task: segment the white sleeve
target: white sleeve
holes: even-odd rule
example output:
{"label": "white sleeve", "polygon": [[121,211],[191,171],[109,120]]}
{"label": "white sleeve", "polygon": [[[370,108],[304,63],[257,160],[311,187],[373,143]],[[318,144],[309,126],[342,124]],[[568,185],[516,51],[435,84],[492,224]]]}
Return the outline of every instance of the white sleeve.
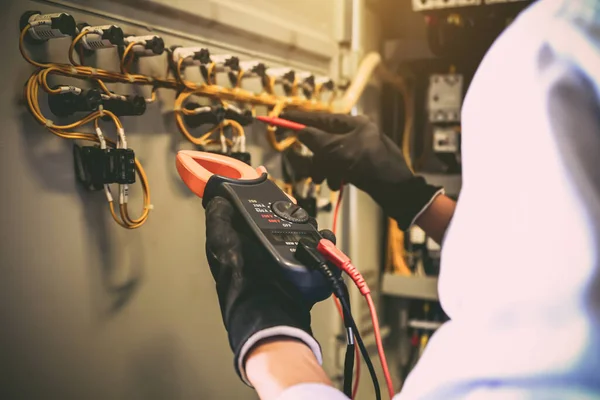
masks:
{"label": "white sleeve", "polygon": [[276,400],[303,400],[312,398],[313,399],[336,400],[350,400],[342,392],[328,385],[317,383],[307,383],[303,384],[299,384],[286,389]]}

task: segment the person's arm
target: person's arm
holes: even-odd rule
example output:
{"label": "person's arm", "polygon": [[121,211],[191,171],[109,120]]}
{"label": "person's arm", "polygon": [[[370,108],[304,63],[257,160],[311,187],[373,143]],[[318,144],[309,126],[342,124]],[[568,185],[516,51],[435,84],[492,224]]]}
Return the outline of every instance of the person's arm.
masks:
{"label": "person's arm", "polygon": [[426,234],[440,245],[454,213],[456,206],[456,202],[445,195],[438,195],[432,202],[417,218],[415,222]]}
{"label": "person's arm", "polygon": [[[259,395],[261,400],[273,400],[278,398],[288,389],[301,384],[319,384],[331,387],[331,382],[319,364],[313,353],[304,343],[290,339],[280,338],[275,340],[271,340],[257,346],[249,353],[246,363],[246,371],[248,379]],[[346,398],[339,392],[340,399]]]}

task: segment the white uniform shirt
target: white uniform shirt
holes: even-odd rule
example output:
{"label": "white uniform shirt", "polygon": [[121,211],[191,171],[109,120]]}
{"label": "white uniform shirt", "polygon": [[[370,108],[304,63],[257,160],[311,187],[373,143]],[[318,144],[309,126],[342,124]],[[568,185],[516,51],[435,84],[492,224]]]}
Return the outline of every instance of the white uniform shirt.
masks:
{"label": "white uniform shirt", "polygon": [[[439,286],[440,302],[451,319],[436,332],[397,399],[576,399],[600,398],[600,271],[598,261],[600,214],[600,0],[540,0],[519,16],[494,44],[482,62],[465,99],[462,117],[463,186],[454,217],[444,242]],[[279,399],[346,399],[339,391],[321,385],[307,384],[289,388]],[[369,384],[367,375],[363,375],[363,384]]]}

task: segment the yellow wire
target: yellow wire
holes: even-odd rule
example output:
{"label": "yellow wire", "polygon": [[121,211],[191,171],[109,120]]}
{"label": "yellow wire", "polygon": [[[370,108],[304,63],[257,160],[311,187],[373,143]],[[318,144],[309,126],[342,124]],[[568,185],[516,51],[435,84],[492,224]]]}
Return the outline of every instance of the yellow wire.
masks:
{"label": "yellow wire", "polygon": [[121,58],[120,65],[120,69],[122,74],[129,74],[128,70],[127,70],[133,60],[134,56],[132,55],[128,58],[129,54],[132,50],[134,46],[141,44],[143,44],[140,42],[131,42],[125,49]]}
{"label": "yellow wire", "polygon": [[72,65],[75,66],[81,66],[81,64],[77,63],[74,59],[74,54],[75,48],[78,42],[85,36],[89,33],[91,32],[87,31],[83,31],[76,36],[71,43],[68,53],[69,60]]}
{"label": "yellow wire", "polygon": [[207,74],[206,79],[206,83],[209,85],[216,85],[216,75],[215,77],[215,81],[213,82],[212,76],[214,69],[216,66],[215,62],[211,63],[206,67]]}
{"label": "yellow wire", "polygon": [[39,68],[45,68],[50,66],[50,64],[45,64],[39,63],[31,59],[24,48],[24,39],[28,32],[31,28],[31,24],[27,24],[23,29],[21,32],[19,39],[19,49],[22,56],[27,62]]}
{"label": "yellow wire", "polygon": [[[230,88],[217,86],[212,76],[216,64],[212,63],[207,67],[207,84],[197,84],[184,79],[182,69],[184,60],[179,60],[175,69],[175,78],[160,78],[128,73],[128,69],[133,59],[131,52],[136,43],[127,46],[120,60],[120,73],[82,65],[75,60],[76,47],[83,37],[91,32],[81,32],[71,41],[68,52],[69,64],[37,62],[31,58],[25,49],[24,40],[32,26],[28,24],[21,32],[19,39],[19,49],[24,59],[39,69],[30,76],[24,88],[24,95],[28,109],[34,118],[51,133],[63,139],[88,141],[98,143],[97,135],[70,131],[92,122],[98,128],[101,117],[109,117],[117,129],[122,129],[122,124],[112,112],[105,110],[92,112],[79,120],[65,125],[57,125],[43,115],[39,102],[39,91],[40,87],[50,95],[60,94],[60,89],[52,89],[48,83],[48,76],[52,74],[81,79],[90,79],[97,83],[98,87],[107,94],[112,94],[105,83],[128,83],[142,85],[152,85],[151,100],[156,100],[156,90],[160,87],[178,90],[184,89],[176,99],[175,114],[178,127],[184,136],[193,143],[203,145],[219,141],[211,137],[218,129],[221,136],[225,127],[230,127],[233,135],[244,137],[244,128],[237,121],[226,120],[198,138],[191,135],[184,124],[183,115],[189,112],[181,107],[186,99],[193,95],[208,97],[218,100],[223,104],[230,101],[249,105],[255,116],[255,106],[260,105],[272,108],[270,115],[279,115],[285,106],[310,111],[331,111],[331,105],[300,98],[296,96],[291,98],[274,95],[274,79],[267,76],[265,91],[259,95],[240,88],[245,71],[238,71],[236,85]],[[146,220],[151,206],[148,179],[142,166],[136,158],[135,163],[136,173],[139,177],[143,192],[143,209],[138,219],[130,216],[127,203],[119,205],[119,215],[117,215],[113,202],[109,202],[109,209],[112,217],[119,225],[129,229],[139,228]],[[280,142],[275,139],[274,129],[269,126],[268,137],[270,142],[279,152],[297,142],[296,137],[289,137]],[[106,143],[112,147],[117,146],[115,142],[107,138]],[[225,137],[227,146],[232,146],[233,142]],[[297,82],[294,82],[293,90],[297,92]]]}
{"label": "yellow wire", "polygon": [[[276,127],[268,125],[267,128],[267,138],[269,143],[276,151],[281,152],[285,150],[293,145],[299,141],[295,135],[287,137],[281,141],[277,141],[276,134]],[[273,108],[269,114],[269,117],[278,117],[283,110],[286,106],[286,102],[280,102]]]}

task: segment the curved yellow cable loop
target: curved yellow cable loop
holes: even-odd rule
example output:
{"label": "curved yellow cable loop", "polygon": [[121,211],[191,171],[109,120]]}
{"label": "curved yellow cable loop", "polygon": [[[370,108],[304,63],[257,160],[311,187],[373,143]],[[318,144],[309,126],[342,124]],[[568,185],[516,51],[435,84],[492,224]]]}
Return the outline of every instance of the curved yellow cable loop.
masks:
{"label": "curved yellow cable loop", "polygon": [[290,93],[292,97],[297,97],[298,95],[298,93],[299,81],[297,77],[295,77],[291,87]]}
{"label": "curved yellow cable loop", "polygon": [[216,76],[215,74],[215,79],[213,82],[213,77],[212,77],[216,64],[213,62],[211,62],[206,68],[206,84],[209,85],[216,85]]}
{"label": "curved yellow cable loop", "polygon": [[232,120],[224,120],[224,125],[225,127],[230,126],[232,129],[233,133],[240,137],[244,137],[245,135],[244,129],[243,126],[236,121]]}
{"label": "curved yellow cable loop", "polygon": [[[298,141],[297,136],[290,136],[286,138],[281,141],[277,141],[276,134],[276,127],[268,125],[267,128],[267,138],[270,144],[276,151],[281,152],[285,150],[290,147]],[[286,106],[286,102],[280,102],[268,113],[269,117],[278,117],[283,110]]]}
{"label": "curved yellow cable loop", "polygon": [[19,39],[19,49],[22,56],[27,62],[39,68],[45,68],[51,66],[51,64],[43,64],[33,60],[27,53],[24,47],[24,40],[28,32],[31,28],[31,24],[27,24],[23,29],[21,32]]}
{"label": "curved yellow cable loop", "polygon": [[237,75],[235,88],[233,89],[237,89],[241,87],[242,80],[245,73],[245,71],[240,69],[240,70]]}
{"label": "curved yellow cable loop", "polygon": [[132,51],[133,47],[137,45],[142,44],[141,42],[131,42],[125,49],[121,58],[120,63],[120,69],[122,74],[126,74],[127,75],[129,74],[128,69],[132,62],[133,62],[134,56],[132,53],[130,57],[130,52]]}
{"label": "curved yellow cable loop", "polygon": [[[74,54],[75,48],[78,42],[85,36],[89,33],[91,33],[89,31],[85,31],[80,33],[73,39],[69,48],[68,55],[70,63],[74,66],[82,66],[81,64],[76,62],[74,59]],[[83,60],[80,61],[83,63]]]}
{"label": "curved yellow cable loop", "polygon": [[178,81],[188,89],[190,90],[194,90],[198,87],[194,84],[190,84],[189,81],[186,81],[183,76],[182,70],[181,70],[184,59],[179,59],[176,65],[176,77]]}

